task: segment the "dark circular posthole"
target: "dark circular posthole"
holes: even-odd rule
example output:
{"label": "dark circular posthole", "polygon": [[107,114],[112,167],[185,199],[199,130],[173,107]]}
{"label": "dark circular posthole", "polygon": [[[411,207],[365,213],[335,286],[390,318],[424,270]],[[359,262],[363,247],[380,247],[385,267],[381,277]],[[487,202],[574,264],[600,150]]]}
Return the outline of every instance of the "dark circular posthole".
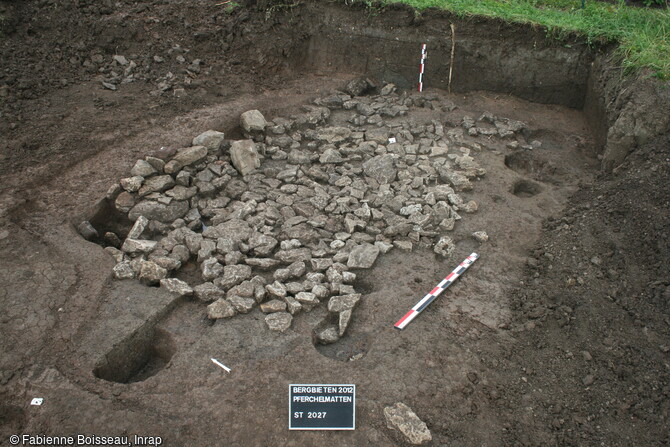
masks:
{"label": "dark circular posthole", "polygon": [[529,198],[534,196],[542,192],[542,187],[538,184],[534,182],[527,180],[520,180],[515,182],[513,186],[511,191],[515,196],[525,198]]}
{"label": "dark circular posthole", "polygon": [[528,151],[517,151],[505,156],[504,162],[505,166],[514,171],[527,174],[539,172],[544,168],[545,163],[538,160]]}

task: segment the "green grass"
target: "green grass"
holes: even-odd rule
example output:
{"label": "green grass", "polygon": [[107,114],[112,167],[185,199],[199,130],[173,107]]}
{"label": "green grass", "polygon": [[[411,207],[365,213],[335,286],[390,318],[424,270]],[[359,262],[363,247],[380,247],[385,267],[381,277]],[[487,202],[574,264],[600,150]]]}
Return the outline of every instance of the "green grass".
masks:
{"label": "green grass", "polygon": [[627,72],[649,69],[652,76],[666,80],[670,79],[670,11],[666,9],[652,9],[628,7],[622,4],[611,4],[587,0],[585,9],[581,9],[581,0],[383,0],[384,4],[399,2],[411,5],[419,10],[432,7],[450,10],[460,16],[478,15],[499,18],[514,22],[535,24],[547,27],[551,35],[563,35],[573,32],[583,34],[589,43],[600,42],[618,42],[617,51]]}
{"label": "green grass", "polygon": [[225,4],[224,11],[229,14],[233,12],[236,9],[240,7],[239,3],[235,1],[229,1],[221,4]]}

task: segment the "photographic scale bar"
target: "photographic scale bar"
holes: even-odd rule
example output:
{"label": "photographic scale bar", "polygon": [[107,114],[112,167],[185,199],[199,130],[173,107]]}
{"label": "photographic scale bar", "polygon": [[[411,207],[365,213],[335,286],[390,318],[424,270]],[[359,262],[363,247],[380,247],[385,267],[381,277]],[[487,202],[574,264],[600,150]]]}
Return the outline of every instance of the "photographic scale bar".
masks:
{"label": "photographic scale bar", "polygon": [[426,46],[425,42],[422,46],[421,51],[420,70],[419,74],[418,91],[421,92],[423,91],[423,77],[425,66],[426,50]]}
{"label": "photographic scale bar", "polygon": [[477,253],[472,253],[455,269],[446,277],[429,293],[423,298],[407,313],[394,325],[394,329],[402,330],[448,287],[480,257]]}

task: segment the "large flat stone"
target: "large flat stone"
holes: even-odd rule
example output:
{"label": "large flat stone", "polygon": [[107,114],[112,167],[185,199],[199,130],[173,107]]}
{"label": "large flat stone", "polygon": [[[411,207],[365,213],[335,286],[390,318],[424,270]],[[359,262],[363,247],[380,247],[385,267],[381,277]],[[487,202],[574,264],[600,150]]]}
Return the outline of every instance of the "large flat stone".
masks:
{"label": "large flat stone", "polygon": [[164,169],[167,174],[175,174],[184,167],[198,162],[202,160],[207,156],[208,152],[207,148],[203,146],[193,146],[188,148],[182,149],[175,155],[171,161],[166,164]]}
{"label": "large flat stone", "polygon": [[363,168],[365,175],[373,178],[382,184],[394,182],[397,172],[393,162],[393,156],[389,154],[385,154],[374,157],[364,163]]}
{"label": "large flat stone", "polygon": [[425,423],[419,419],[417,415],[407,405],[399,402],[392,406],[384,407],[384,413],[387,423],[387,427],[391,429],[400,431],[407,439],[411,444],[418,445],[423,444],[432,440],[431,434]]}
{"label": "large flat stone", "polygon": [[189,210],[189,204],[185,201],[174,201],[167,205],[153,201],[145,200],[135,205],[129,212],[128,216],[131,221],[135,221],[141,216],[143,216],[150,220],[155,220],[166,223],[170,223],[179,218],[183,217]]}
{"label": "large flat stone", "polygon": [[212,130],[209,130],[197,136],[193,139],[192,144],[194,146],[203,146],[207,149],[209,153],[214,154],[218,154],[219,149],[222,142],[224,141],[225,137],[224,133]]}
{"label": "large flat stone", "polygon": [[240,140],[232,143],[230,150],[231,162],[241,175],[246,175],[260,167],[260,160],[256,144],[251,140]]}
{"label": "large flat stone", "polygon": [[353,248],[350,254],[346,265],[351,268],[371,268],[380,252],[380,248],[369,243],[363,243]]}
{"label": "large flat stone", "polygon": [[255,132],[260,132],[264,131],[265,127],[267,126],[267,122],[261,112],[257,110],[249,110],[249,111],[242,113],[240,119],[240,124],[244,131],[248,133]]}

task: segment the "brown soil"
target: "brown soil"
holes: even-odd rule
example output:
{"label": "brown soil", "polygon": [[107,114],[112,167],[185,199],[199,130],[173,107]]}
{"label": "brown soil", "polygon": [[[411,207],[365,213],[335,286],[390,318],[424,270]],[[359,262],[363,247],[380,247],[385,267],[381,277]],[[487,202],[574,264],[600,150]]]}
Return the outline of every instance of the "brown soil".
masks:
{"label": "brown soil", "polygon": [[[111,281],[112,259],[98,246],[81,239],[71,224],[90,217],[109,186],[127,174],[135,160],[164,146],[183,147],[201,132],[212,128],[236,136],[240,112],[259,108],[268,118],[287,115],[359,73],[401,84],[414,82],[416,37],[448,35],[442,44],[435,40],[434,66],[443,67],[450,47],[448,15],[430,12],[420,17],[402,7],[382,12],[332,4],[282,7],[259,3],[228,11],[224,5],[189,0],[140,2],[133,1],[0,1],[2,20],[0,88],[2,107],[0,154],[0,306],[0,445],[9,445],[9,434],[69,435],[79,433],[113,436],[132,434],[163,436],[164,445],[406,445],[406,441],[386,426],[382,408],[402,400],[430,427],[434,446],[667,445],[670,392],[668,357],[670,350],[670,240],[670,137],[658,136],[632,154],[612,175],[599,174],[597,155],[600,151],[582,108],[591,53],[576,40],[572,50],[542,39],[543,31],[475,19],[457,22],[464,41],[451,95],[435,69],[428,91],[449,98],[458,108],[439,119],[490,112],[529,123],[528,141],[539,139],[544,145],[529,156],[498,146],[477,154],[488,173],[467,198],[477,200],[481,209],[454,232],[458,251],[446,262],[420,251],[407,255],[392,251],[358,277],[365,296],[347,335],[333,346],[314,348],[310,334],[320,312],[299,316],[286,334],[269,333],[259,311],[211,326],[202,306],[135,283]],[[287,384],[291,383],[355,383],[357,387],[357,429],[353,432],[288,432]],[[393,331],[392,324],[458,262],[475,249],[483,256],[466,274],[403,332]],[[383,59],[382,51],[334,43],[347,32],[359,39],[375,39],[389,53],[394,33],[408,38],[397,47],[398,69]],[[131,377],[94,369],[101,356],[117,355],[122,359],[145,358],[144,368]],[[138,63],[135,79],[113,91],[100,87],[118,69],[109,63],[116,53]],[[151,94],[169,71],[180,79],[160,96]],[[492,240],[480,247],[468,235],[486,229]],[[233,369],[229,375],[212,365],[208,358],[217,357]],[[199,73],[188,75],[184,69],[194,59],[202,59]],[[508,42],[486,53],[476,47],[495,41]],[[45,397],[43,406],[30,406],[32,397]],[[510,56],[507,65],[494,66],[503,54]]]}

